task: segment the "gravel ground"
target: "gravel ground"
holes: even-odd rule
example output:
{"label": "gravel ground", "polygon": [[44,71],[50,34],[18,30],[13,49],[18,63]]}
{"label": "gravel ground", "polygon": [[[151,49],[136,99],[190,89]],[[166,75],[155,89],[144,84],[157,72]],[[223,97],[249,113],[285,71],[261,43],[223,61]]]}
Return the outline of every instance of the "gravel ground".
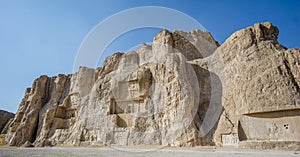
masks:
{"label": "gravel ground", "polygon": [[212,148],[158,148],[150,147],[152,148],[142,147],[104,147],[96,148],[74,147],[51,147],[47,148],[0,148],[0,157],[53,157],[51,156],[68,157],[70,156],[75,157],[101,157],[108,156],[117,157],[119,156],[124,157],[147,156],[179,157],[187,156],[192,157],[230,157],[234,156],[239,157],[289,157],[289,156],[293,157],[300,156],[300,152],[292,151],[276,151],[270,150],[266,151],[256,150],[234,149],[226,148],[220,148],[216,149]]}

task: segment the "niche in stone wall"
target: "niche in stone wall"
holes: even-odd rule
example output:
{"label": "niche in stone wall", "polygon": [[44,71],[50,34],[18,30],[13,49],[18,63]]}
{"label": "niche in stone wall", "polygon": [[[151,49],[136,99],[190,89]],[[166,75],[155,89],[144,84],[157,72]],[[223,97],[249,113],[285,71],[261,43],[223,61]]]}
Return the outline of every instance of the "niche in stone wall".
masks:
{"label": "niche in stone wall", "polygon": [[111,98],[110,103],[110,114],[120,114],[124,113],[124,109],[118,105],[119,104],[115,102],[117,101],[113,98]]}
{"label": "niche in stone wall", "polygon": [[118,114],[117,116],[116,114],[115,124],[119,127],[127,128],[128,127],[132,127],[133,125],[134,117],[130,116],[126,114]]}
{"label": "niche in stone wall", "polygon": [[240,119],[239,127],[238,128],[239,138],[241,141],[246,140],[251,140],[260,141],[258,140],[267,141],[300,141],[300,132],[299,134],[300,127],[299,123],[300,119],[300,109],[294,110],[287,110],[270,112],[256,113],[245,115]]}

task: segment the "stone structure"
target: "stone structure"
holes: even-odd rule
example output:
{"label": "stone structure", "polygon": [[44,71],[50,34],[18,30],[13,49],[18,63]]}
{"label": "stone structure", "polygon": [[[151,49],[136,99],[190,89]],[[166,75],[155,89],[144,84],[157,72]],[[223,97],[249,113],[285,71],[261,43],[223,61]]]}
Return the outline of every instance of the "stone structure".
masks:
{"label": "stone structure", "polygon": [[155,36],[152,45],[142,45],[137,52],[133,51],[126,53],[116,53],[106,59],[102,67],[95,69],[81,67],[76,74],[68,75],[60,75],[53,77],[42,76],[34,81],[33,86],[27,90],[14,119],[6,124],[5,141],[7,145],[19,146],[23,145],[46,146],[72,145],[76,146],[93,145],[145,145],[182,146],[208,145],[249,147],[264,148],[269,142],[279,147],[284,142],[288,142],[292,149],[299,149],[300,138],[298,122],[300,115],[300,74],[299,70],[300,62],[300,51],[296,49],[288,49],[278,43],[277,39],[279,32],[277,28],[270,23],[266,22],[237,31],[220,46],[209,33],[197,30],[188,32],[163,30]]}

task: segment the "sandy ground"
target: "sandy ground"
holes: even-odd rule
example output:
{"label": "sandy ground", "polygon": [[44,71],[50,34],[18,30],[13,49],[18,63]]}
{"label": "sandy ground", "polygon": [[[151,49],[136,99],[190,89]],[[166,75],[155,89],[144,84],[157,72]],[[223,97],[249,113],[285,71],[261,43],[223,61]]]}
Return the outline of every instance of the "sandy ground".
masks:
{"label": "sandy ground", "polygon": [[289,157],[289,156],[293,157],[300,156],[300,152],[292,151],[284,151],[264,150],[266,151],[258,150],[232,149],[228,148],[220,148],[216,149],[212,148],[158,148],[150,147],[152,148],[138,147],[131,148],[117,147],[105,147],[95,148],[73,147],[68,148],[66,147],[51,147],[47,148],[0,148],[0,157],[50,157],[54,156],[65,157],[100,157],[104,156],[121,157],[127,157],[146,156],[150,157],[152,156],[175,157],[181,157],[185,156],[194,157],[230,157],[234,156],[239,157]]}

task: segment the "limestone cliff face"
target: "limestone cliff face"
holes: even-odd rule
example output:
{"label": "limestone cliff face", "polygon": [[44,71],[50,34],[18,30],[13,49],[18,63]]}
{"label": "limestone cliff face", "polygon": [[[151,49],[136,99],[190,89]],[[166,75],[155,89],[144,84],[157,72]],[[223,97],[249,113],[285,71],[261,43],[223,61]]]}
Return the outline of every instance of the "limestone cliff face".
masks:
{"label": "limestone cliff face", "polygon": [[[181,146],[210,145],[235,145],[255,140],[267,140],[300,141],[299,128],[296,124],[299,119],[300,98],[299,93],[300,74],[299,70],[300,54],[299,49],[287,49],[278,43],[277,38],[280,31],[269,22],[252,26],[236,32],[220,46],[209,33],[197,30],[188,32],[163,30],[155,36],[152,45],[142,45],[138,50],[125,53],[116,53],[106,59],[102,67],[95,69],[82,67],[73,75],[60,75],[53,77],[42,76],[34,81],[33,86],[27,90],[14,119],[9,124],[5,139],[5,144],[18,146],[25,145],[43,146],[70,145],[80,146],[87,145],[158,145]],[[254,129],[256,125],[262,128],[258,131]],[[282,136],[288,137],[283,140]]]}
{"label": "limestone cliff face", "polygon": [[[252,141],[260,142],[265,141],[297,141],[299,146],[300,137],[298,121],[300,120],[299,85],[299,59],[300,53],[299,49],[288,49],[278,43],[277,39],[279,32],[277,28],[267,21],[266,23],[258,24],[236,32],[232,35],[208,58],[195,60],[194,63],[204,67],[204,65],[219,76],[222,81],[223,91],[222,105],[224,109],[219,121],[214,137],[214,141],[219,145],[226,143],[226,138],[236,138],[240,145],[244,145]],[[260,146],[267,148],[267,143]],[[250,144],[254,146],[260,144]]]}

